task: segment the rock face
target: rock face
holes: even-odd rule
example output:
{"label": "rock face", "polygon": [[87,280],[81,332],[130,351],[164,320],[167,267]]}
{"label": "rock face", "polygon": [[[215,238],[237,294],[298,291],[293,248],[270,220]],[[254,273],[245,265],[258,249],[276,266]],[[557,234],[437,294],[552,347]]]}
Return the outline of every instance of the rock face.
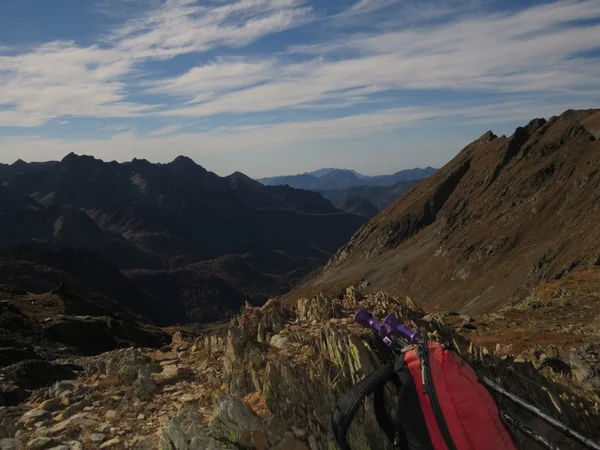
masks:
{"label": "rock face", "polygon": [[[496,380],[535,405],[592,438],[600,437],[597,419],[600,397],[584,380],[598,379],[599,367],[593,348],[533,347],[515,354],[512,345],[498,345],[489,349],[474,345],[456,332],[447,322],[452,320],[484,326],[479,318],[469,320],[454,313],[440,315],[423,313],[411,300],[400,301],[383,293],[371,295],[352,287],[340,298],[321,296],[299,300],[292,307],[275,298],[261,308],[248,306],[225,328],[215,328],[201,338],[175,332],[171,344],[158,350],[124,349],[73,361],[86,371],[75,380],[61,381],[40,389],[18,407],[0,408],[0,437],[30,448],[59,448],[72,449],[129,448],[139,450],[247,449],[316,450],[336,448],[330,428],[330,415],[336,402],[348,388],[379,366],[378,356],[369,346],[369,333],[351,321],[351,314],[364,305],[379,317],[393,310],[403,322],[413,321],[433,339],[440,338],[450,343],[484,375]],[[369,400],[357,414],[350,430],[350,440],[357,449],[386,449],[392,447],[376,424],[371,404]],[[576,448],[568,441],[513,410],[516,415],[565,449]],[[538,448],[524,440],[524,448]],[[502,404],[503,408],[511,410],[511,404]]]}

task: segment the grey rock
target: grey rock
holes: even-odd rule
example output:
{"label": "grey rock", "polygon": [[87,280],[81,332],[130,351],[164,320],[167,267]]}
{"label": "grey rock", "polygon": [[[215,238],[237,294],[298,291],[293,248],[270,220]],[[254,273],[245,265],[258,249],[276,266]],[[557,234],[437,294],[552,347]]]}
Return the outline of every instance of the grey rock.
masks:
{"label": "grey rock", "polygon": [[155,450],[157,449],[157,445],[156,438],[146,437],[140,437],[137,441],[133,446],[133,450]]}
{"label": "grey rock", "polygon": [[587,380],[593,376],[594,372],[592,368],[584,359],[579,356],[574,352],[569,353],[569,363],[571,368],[571,372],[574,378],[579,381],[583,382]]}
{"label": "grey rock", "polygon": [[310,448],[303,442],[293,438],[294,437],[287,436],[276,445],[272,450],[310,450]]}
{"label": "grey rock", "polygon": [[159,445],[159,450],[235,450],[238,448],[229,443],[220,441],[211,436],[207,430],[202,428],[198,425],[202,420],[200,413],[192,408],[183,408],[178,415],[171,420],[166,422],[161,433]]}
{"label": "grey rock", "polygon": [[68,392],[72,393],[75,389],[75,383],[71,381],[59,381],[52,385],[48,391],[49,395],[54,398],[60,398],[64,393]]}
{"label": "grey rock", "polygon": [[40,404],[39,408],[49,412],[56,411],[60,409],[62,405],[60,400],[56,398],[52,398],[52,399],[47,400]]}
{"label": "grey rock", "polygon": [[264,433],[262,424],[260,420],[246,405],[243,401],[235,397],[226,397],[219,403],[209,424],[209,428],[211,432],[215,437],[227,439],[233,442],[245,445],[252,442],[244,442],[248,437],[258,433]]}
{"label": "grey rock", "polygon": [[92,442],[100,442],[104,441],[106,436],[104,434],[100,433],[93,433],[89,436],[89,440]]}
{"label": "grey rock", "polygon": [[288,346],[289,340],[287,336],[281,334],[277,334],[273,336],[272,336],[269,343],[273,346],[277,348],[282,349],[286,348]]}
{"label": "grey rock", "polygon": [[99,448],[101,449],[108,448],[115,446],[121,443],[121,439],[117,437],[114,438],[101,444]]}
{"label": "grey rock", "polygon": [[146,366],[139,369],[138,373],[137,378],[133,384],[134,391],[140,400],[145,401],[150,401],[159,388],[151,376],[153,372],[149,366]]}
{"label": "grey rock", "polygon": [[50,414],[48,411],[41,409],[35,409],[30,411],[23,415],[23,417],[19,420],[22,422],[34,422],[47,419],[50,418]]}
{"label": "grey rock", "polygon": [[0,408],[0,438],[10,438],[14,437],[18,429],[18,421],[27,411],[21,408],[22,407],[8,406],[10,407]]}
{"label": "grey rock", "polygon": [[27,444],[27,448],[30,449],[34,450],[39,449],[43,449],[55,443],[55,442],[52,438],[46,437],[36,437],[28,442]]}
{"label": "grey rock", "polygon": [[20,450],[24,448],[23,444],[20,440],[16,439],[1,439],[0,442],[0,450]]}

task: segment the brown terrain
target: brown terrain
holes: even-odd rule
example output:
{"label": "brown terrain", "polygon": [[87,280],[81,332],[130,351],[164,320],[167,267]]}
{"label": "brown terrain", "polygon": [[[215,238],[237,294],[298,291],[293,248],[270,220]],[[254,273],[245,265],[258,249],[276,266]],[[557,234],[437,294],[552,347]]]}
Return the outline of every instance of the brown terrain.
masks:
{"label": "brown terrain", "polygon": [[597,112],[581,120],[581,124],[595,136],[595,137],[600,139],[600,111]]}
{"label": "brown terrain", "polygon": [[[574,271],[593,268],[600,264],[600,145],[593,135],[567,111],[565,118],[535,119],[508,137],[499,137],[489,131],[461,151],[452,161],[417,186],[361,228],[323,269],[290,294],[290,298],[322,291],[336,294],[349,284],[364,283],[374,290],[385,289],[396,295],[409,296],[421,306],[431,311],[453,310],[472,315],[496,312],[502,307],[523,299],[542,283],[560,279]],[[598,110],[578,112],[578,120],[593,119]]]}

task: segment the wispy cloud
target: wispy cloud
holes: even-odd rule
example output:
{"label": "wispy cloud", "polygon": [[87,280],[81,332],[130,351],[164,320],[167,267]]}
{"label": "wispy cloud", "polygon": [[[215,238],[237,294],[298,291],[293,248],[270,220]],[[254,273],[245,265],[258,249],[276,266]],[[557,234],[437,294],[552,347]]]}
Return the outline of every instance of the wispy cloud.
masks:
{"label": "wispy cloud", "polygon": [[160,136],[173,133],[178,131],[182,128],[182,124],[174,124],[172,125],[166,126],[152,131],[152,132],[148,133],[149,136]]}
{"label": "wispy cloud", "polygon": [[600,4],[596,1],[570,2],[538,6],[519,13],[470,17],[439,26],[429,26],[399,31],[356,35],[342,40],[321,44],[316,48],[334,55],[340,52],[353,55],[343,58],[310,58],[293,63],[270,60],[261,62],[231,64],[224,62],[194,69],[183,76],[162,84],[161,92],[177,95],[186,94],[189,105],[156,113],[171,116],[208,116],[221,113],[247,113],[308,106],[347,97],[356,97],[356,90],[370,94],[404,90],[456,90],[495,93],[546,92],[568,92],[585,96],[593,86],[597,86],[600,73],[600,59],[579,57],[582,53],[600,49],[600,24],[570,26],[574,21],[600,18]]}
{"label": "wispy cloud", "polygon": [[338,18],[343,18],[371,12],[379,10],[400,2],[402,0],[359,0],[349,8],[336,16]]}
{"label": "wispy cloud", "polygon": [[38,126],[55,117],[126,117],[141,116],[152,111],[154,106],[132,102],[128,98],[137,85],[135,74],[139,63],[149,60],[167,60],[182,54],[205,51],[218,46],[243,47],[266,35],[305,23],[312,18],[311,9],[298,0],[239,0],[225,4],[220,2],[207,6],[196,6],[194,2],[183,0],[168,0],[140,17],[129,20],[96,45],[84,47],[73,41],[56,41],[16,54],[0,49],[0,105],[7,104],[16,105],[15,111],[0,113],[0,126]]}

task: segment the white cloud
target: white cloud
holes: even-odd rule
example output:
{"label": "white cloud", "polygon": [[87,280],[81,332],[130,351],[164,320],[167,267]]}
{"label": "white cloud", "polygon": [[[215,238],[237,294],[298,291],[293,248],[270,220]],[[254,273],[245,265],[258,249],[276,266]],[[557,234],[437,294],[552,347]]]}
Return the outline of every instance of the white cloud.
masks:
{"label": "white cloud", "polygon": [[187,95],[193,97],[192,102],[200,102],[214,97],[220,92],[246,87],[271,78],[270,70],[274,64],[269,60],[252,63],[241,61],[222,61],[210,63],[203,66],[195,67],[180,76],[151,83],[148,92],[153,93],[163,93],[183,96]]}
{"label": "white cloud", "polygon": [[350,8],[341,13],[336,16],[339,17],[346,17],[358,15],[367,13],[379,10],[398,3],[401,0],[359,0],[350,7]]}
{"label": "white cloud", "polygon": [[[210,72],[224,74],[218,86],[219,94],[214,94],[210,79],[190,76],[198,69],[198,75],[208,72],[203,68],[194,69],[179,79],[163,85],[162,92],[187,95],[188,105],[163,111],[157,114],[169,116],[208,116],[224,112],[237,113],[259,112],[298,107],[309,110],[312,104],[321,107],[324,102],[347,105],[342,99],[358,100],[354,91],[364,91],[363,99],[368,102],[370,94],[398,90],[434,89],[504,93],[545,92],[570,92],[581,95],[598,85],[600,73],[600,59],[577,57],[583,53],[600,49],[600,24],[570,26],[575,21],[600,17],[600,2],[590,0],[561,2],[539,6],[516,14],[497,14],[485,17],[478,15],[441,25],[416,27],[408,30],[357,35],[304,48],[310,54],[322,52],[331,53],[334,58],[309,58],[299,63],[289,63],[270,59],[262,65],[256,61],[239,67],[256,69],[255,78],[233,72],[230,62],[216,63],[210,66]],[[344,58],[336,57],[341,51],[353,54]],[[303,48],[293,47],[292,53],[302,52]]]}
{"label": "white cloud", "polygon": [[53,118],[64,117],[135,117],[149,113],[155,107],[129,101],[128,96],[137,86],[137,63],[150,59],[166,60],[181,54],[204,51],[217,46],[241,47],[265,36],[312,20],[311,9],[301,1],[289,0],[238,0],[225,4],[221,2],[207,6],[197,6],[192,1],[168,0],[159,7],[151,9],[145,15],[129,21],[113,32],[109,38],[95,45],[84,47],[70,41],[50,42],[24,52],[0,54],[0,108],[4,105],[14,105],[14,110],[0,114],[0,126],[38,126]]}
{"label": "white cloud", "polygon": [[152,132],[148,133],[149,136],[160,136],[173,133],[180,130],[183,126],[180,124],[172,124],[152,131]]}

